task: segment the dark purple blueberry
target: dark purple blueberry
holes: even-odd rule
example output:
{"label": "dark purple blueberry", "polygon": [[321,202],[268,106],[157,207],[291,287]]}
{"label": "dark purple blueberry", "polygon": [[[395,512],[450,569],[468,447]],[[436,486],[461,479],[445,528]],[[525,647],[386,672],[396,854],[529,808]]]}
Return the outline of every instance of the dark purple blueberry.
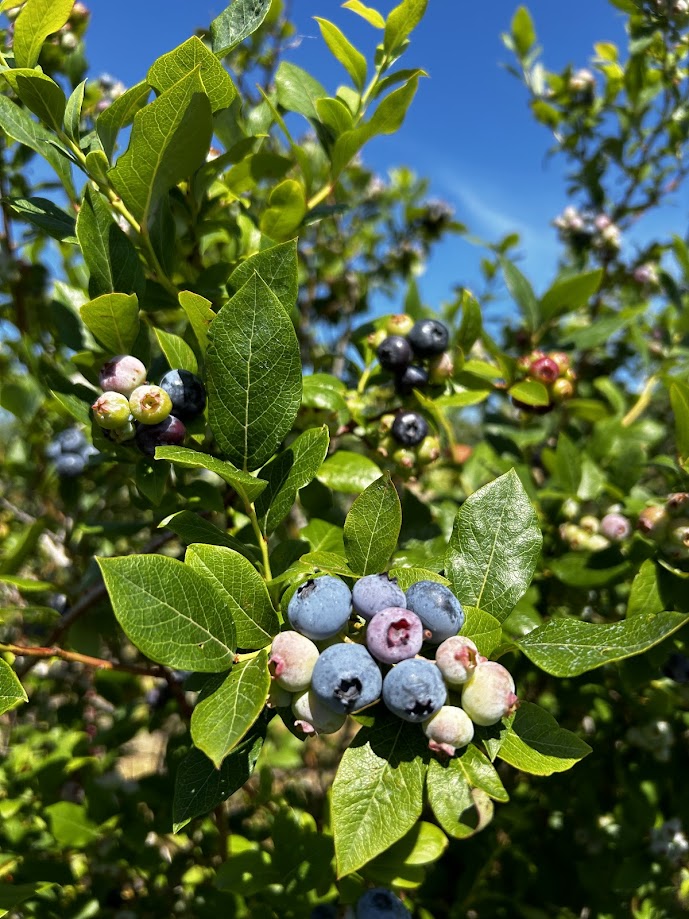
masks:
{"label": "dark purple blueberry", "polygon": [[203,381],[196,375],[188,371],[180,369],[173,369],[166,373],[160,381],[160,387],[168,393],[172,402],[172,411],[175,416],[185,421],[191,420],[202,414],[206,405],[206,391]]}
{"label": "dark purple blueberry", "polygon": [[398,393],[406,395],[410,394],[415,388],[420,389],[426,386],[429,381],[429,375],[426,369],[418,365],[409,365],[403,372],[396,377],[395,384]]}
{"label": "dark purple blueberry", "polygon": [[378,347],[377,352],[378,359],[382,368],[386,370],[396,372],[403,371],[409,364],[412,358],[412,350],[407,339],[401,336],[393,335],[386,337]]}
{"label": "dark purple blueberry", "polygon": [[169,415],[164,421],[156,425],[148,425],[142,424],[137,427],[135,438],[136,444],[141,452],[147,455],[154,456],[156,447],[161,446],[179,446],[185,441],[186,429],[182,421],[173,415]]}
{"label": "dark purple blueberry", "polygon": [[404,411],[397,414],[393,423],[391,431],[394,438],[401,445],[407,447],[416,446],[428,435],[429,431],[428,425],[426,421],[419,413],[412,411]]}
{"label": "dark purple blueberry", "polygon": [[449,332],[444,323],[434,319],[425,319],[417,321],[407,337],[415,355],[421,358],[429,358],[443,353],[447,348],[449,341]]}
{"label": "dark purple blueberry", "polygon": [[663,668],[663,674],[667,677],[675,682],[684,684],[689,683],[689,658],[685,655],[678,652],[673,652],[667,660]]}

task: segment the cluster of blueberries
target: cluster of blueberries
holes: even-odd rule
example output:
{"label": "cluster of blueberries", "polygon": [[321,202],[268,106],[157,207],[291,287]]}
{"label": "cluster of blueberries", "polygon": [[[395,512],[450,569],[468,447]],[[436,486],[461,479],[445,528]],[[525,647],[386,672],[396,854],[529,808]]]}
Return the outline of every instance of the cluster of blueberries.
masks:
{"label": "cluster of blueberries", "polygon": [[192,372],[174,368],[164,375],[157,386],[147,382],[147,369],[139,359],[130,355],[118,355],[107,361],[100,371],[99,382],[104,392],[92,405],[94,419],[110,440],[119,443],[133,441],[142,453],[153,456],[158,446],[183,444],[186,434],[185,421],[190,421],[202,414],[206,404],[206,391],[202,380]]}
{"label": "cluster of blueberries", "polygon": [[[406,722],[421,724],[432,749],[450,756],[473,739],[474,725],[491,726],[517,707],[514,680],[502,665],[484,658],[470,639],[458,634],[466,620],[461,604],[447,586],[430,580],[417,581],[404,592],[386,573],[363,576],[351,590],[341,579],[328,575],[309,580],[297,589],[288,603],[287,616],[292,630],[279,633],[273,640],[269,665],[273,679],[270,704],[282,708],[290,706],[298,727],[304,734],[337,732],[349,716],[381,700],[392,713]],[[354,637],[344,636],[353,610],[360,620],[353,630]],[[435,647],[435,660],[420,655],[423,645]],[[461,692],[461,704],[448,704],[448,695]]]}
{"label": "cluster of blueberries", "polygon": [[518,369],[522,372],[524,380],[542,383],[548,391],[549,401],[547,405],[541,406],[530,405],[512,397],[513,404],[522,410],[534,414],[543,414],[552,410],[556,404],[571,398],[574,394],[574,383],[576,376],[570,365],[569,356],[563,352],[552,352],[547,354],[540,350],[535,350],[529,354],[519,359],[517,363]]}
{"label": "cluster of blueberries", "polygon": [[[358,900],[354,909],[348,907],[345,913],[345,919],[408,919],[411,914],[401,899],[390,890],[383,887],[378,887],[366,891]],[[313,908],[310,919],[336,919],[341,914],[336,906],[329,904],[322,904]]]}
{"label": "cluster of blueberries", "polygon": [[664,505],[655,504],[645,508],[640,514],[637,523],[638,530],[645,536],[656,544],[664,555],[674,562],[685,563],[689,560],[689,492],[677,492],[669,495]]}
{"label": "cluster of blueberries", "polygon": [[53,462],[56,471],[60,476],[68,478],[78,476],[84,471],[91,456],[95,455],[99,452],[86,438],[83,432],[78,427],[74,426],[64,430],[56,435],[46,448],[45,453],[47,458]]}

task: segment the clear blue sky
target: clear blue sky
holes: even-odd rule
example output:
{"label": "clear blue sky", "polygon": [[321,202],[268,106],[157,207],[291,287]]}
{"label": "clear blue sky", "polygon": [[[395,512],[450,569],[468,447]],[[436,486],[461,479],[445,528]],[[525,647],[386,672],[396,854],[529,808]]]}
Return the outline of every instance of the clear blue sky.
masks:
{"label": "clear blue sky", "polygon": [[[511,0],[478,3],[465,0],[430,0],[428,11],[405,55],[405,65],[423,67],[427,72],[402,130],[395,136],[376,140],[365,152],[367,162],[381,172],[403,164],[432,179],[432,193],[451,202],[459,218],[478,235],[491,240],[512,230],[522,234],[526,269],[538,289],[553,276],[558,250],[555,232],[549,223],[566,203],[561,162],[545,158],[552,136],[529,116],[525,88],[500,65],[510,59],[499,34],[507,29],[518,2]],[[205,26],[226,6],[221,0],[90,0],[89,55],[93,76],[106,70],[129,85],[143,78],[151,61],[185,40],[199,26]],[[549,69],[588,65],[594,41],[607,40],[624,46],[623,17],[605,0],[533,0],[529,4]],[[370,58],[380,34],[334,0],[292,0],[299,35],[287,57],[314,74],[332,93],[347,77],[325,48],[312,16],[325,16],[335,21]],[[421,281],[424,299],[431,304],[446,297],[456,282],[475,287],[481,250],[453,239],[442,246]],[[684,231],[687,211],[676,204],[661,217],[650,218],[638,234]],[[368,0],[386,14],[395,4],[394,0]]]}

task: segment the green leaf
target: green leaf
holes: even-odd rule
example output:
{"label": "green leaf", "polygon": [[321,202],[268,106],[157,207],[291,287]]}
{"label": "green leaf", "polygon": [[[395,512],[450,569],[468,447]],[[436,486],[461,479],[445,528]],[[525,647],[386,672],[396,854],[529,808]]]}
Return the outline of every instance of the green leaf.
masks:
{"label": "green leaf", "polygon": [[480,654],[489,657],[502,640],[502,628],[500,622],[491,615],[475,607],[469,606],[463,608],[465,613],[465,622],[461,630],[461,634],[471,638],[476,645]]}
{"label": "green leaf", "polygon": [[64,127],[66,135],[79,144],[81,132],[81,121],[82,109],[85,95],[86,81],[85,79],[74,89],[67,101],[64,117]]}
{"label": "green leaf", "polygon": [[519,382],[509,388],[508,393],[510,396],[530,406],[546,406],[550,404],[550,397],[547,389],[542,382],[528,380]]}
{"label": "green leaf", "polygon": [[396,547],[401,527],[402,517],[400,500],[396,489],[388,475],[381,477],[370,485],[365,490],[354,502],[346,518],[344,526],[344,540],[347,559],[352,570],[359,574],[364,575],[384,571],[390,558]]}
{"label": "green leaf", "polygon": [[329,552],[321,550],[304,554],[300,559],[302,565],[310,566],[313,571],[319,570],[323,572],[341,577],[356,577],[356,575],[347,563],[343,555],[336,552]]}
{"label": "green leaf", "polygon": [[461,756],[457,757],[455,761],[461,770],[469,784],[484,791],[490,797],[500,802],[505,803],[509,800],[509,796],[502,783],[496,769],[490,761],[474,744],[470,744]]}
{"label": "green leaf", "polygon": [[139,650],[154,661],[173,668],[203,672],[219,672],[231,666],[236,648],[234,623],[228,613],[223,597],[209,586],[207,579],[177,560],[159,555],[138,555],[115,558],[97,558],[110,597],[115,615],[127,636]]}
{"label": "green leaf", "polygon": [[608,663],[623,659],[642,653],[662,641],[689,621],[689,615],[675,612],[664,611],[655,613],[640,613],[621,622],[600,624],[595,624],[572,619],[553,619],[532,631],[516,643],[533,663],[550,674],[561,677],[576,676]]}
{"label": "green leaf", "polygon": [[627,608],[626,617],[629,619],[644,613],[649,614],[659,613],[664,610],[665,604],[660,594],[660,586],[658,582],[658,570],[653,560],[647,559],[642,564],[631,585]]}
{"label": "green leaf", "polygon": [[255,547],[243,543],[212,524],[211,522],[191,511],[183,510],[169,516],[159,523],[159,527],[169,529],[177,535],[185,545],[189,545],[197,543],[210,544],[216,546],[223,546],[234,550],[253,561],[258,560],[258,551]]}
{"label": "green leaf", "polygon": [[414,566],[410,567],[394,566],[388,573],[391,578],[396,578],[398,584],[404,592],[413,584],[422,580],[429,580],[449,586],[449,582],[446,578],[434,571],[429,569]]}
{"label": "green leaf", "polygon": [[266,17],[271,7],[271,0],[234,0],[210,25],[213,52],[219,57],[225,56],[230,50],[243,41],[258,29]]}
{"label": "green leaf", "polygon": [[208,342],[208,329],[215,316],[211,302],[198,294],[190,291],[181,291],[179,295],[179,301],[186,314],[202,353],[205,353]]}
{"label": "green leaf", "polygon": [[110,159],[114,152],[118,133],[123,128],[131,124],[139,111],[146,105],[151,92],[151,89],[147,81],[141,81],[130,88],[113,102],[107,109],[98,116],[96,123],[96,131],[106,154]]}
{"label": "green leaf", "polygon": [[255,650],[265,647],[279,631],[279,621],[270,599],[263,579],[250,562],[236,551],[226,548],[201,544],[189,546],[185,558],[187,565],[211,581],[214,591],[223,601],[235,624],[237,646],[244,649]]}
{"label": "green leaf", "polygon": [[535,513],[517,473],[514,469],[477,491],[464,502],[457,515],[446,558],[446,572],[452,583],[456,594],[464,604],[477,607],[493,616],[500,622],[504,621],[530,584],[540,552],[542,540]]}
{"label": "green leaf", "polygon": [[339,137],[343,132],[352,130],[353,126],[353,117],[351,111],[340,99],[328,98],[316,100],[316,105],[319,121],[331,129],[335,137]]}
{"label": "green leaf", "polygon": [[0,94],[0,126],[13,140],[28,147],[43,156],[55,171],[64,186],[71,195],[75,194],[72,182],[69,161],[59,150],[59,145],[55,144],[52,134],[41,125],[32,120],[27,112],[4,95]]}
{"label": "green leaf", "polygon": [[352,873],[400,839],[412,828],[422,814],[427,752],[422,732],[392,717],[380,717],[372,728],[363,727],[343,755],[332,788],[331,815],[334,833],[338,878]]}
{"label": "green leaf", "polygon": [[483,790],[471,787],[458,759],[453,758],[443,764],[434,758],[429,764],[427,780],[427,791],[429,803],[437,820],[448,835],[460,839],[467,838],[481,831],[491,821],[493,814],[493,806],[489,797]]}
{"label": "green leaf", "polygon": [[536,41],[536,35],[532,19],[527,8],[521,6],[516,11],[513,17],[511,25],[511,36],[514,43],[515,50],[520,57],[525,57],[533,47]]}
{"label": "green leaf", "polygon": [[563,431],[559,433],[555,454],[556,472],[562,488],[571,494],[575,496],[581,483],[582,473],[582,460],[578,449],[572,441]]}
{"label": "green leaf", "polygon": [[567,553],[551,561],[549,567],[553,574],[567,586],[593,588],[600,587],[623,580],[631,570],[631,563],[627,560],[620,561],[618,553],[613,549],[603,552],[591,553],[579,551]]}
{"label": "green leaf", "polygon": [[70,17],[74,0],[27,0],[14,24],[13,50],[17,67],[32,68],[37,62],[45,39],[62,28]]}
{"label": "green leaf", "polygon": [[401,4],[392,10],[386,20],[383,46],[385,51],[388,55],[393,55],[400,50],[404,42],[420,22],[426,10],[428,0],[404,0]]}
{"label": "green leaf", "polygon": [[51,832],[60,847],[72,849],[84,849],[98,840],[102,834],[96,825],[89,819],[85,806],[67,801],[59,801],[44,808],[44,812],[48,819]]}
{"label": "green leaf", "polygon": [[127,150],[109,172],[109,177],[116,189],[139,222],[146,228],[159,200],[170,188],[191,175],[205,163],[212,135],[212,120],[210,103],[197,69],[166,91],[135,115],[130,142]]}
{"label": "green leaf", "polygon": [[457,346],[466,354],[481,335],[482,327],[482,317],[480,304],[474,295],[466,289],[461,291],[461,299],[462,319],[456,339]]}
{"label": "green leaf", "polygon": [[537,705],[527,702],[521,702],[510,728],[500,747],[498,757],[521,771],[536,775],[550,775],[554,773],[566,771],[591,752],[590,746],[573,733],[560,727],[552,716]]}
{"label": "green leaf", "polygon": [[298,490],[311,482],[316,475],[327,453],[329,442],[328,428],[324,427],[304,431],[291,443],[289,447],[278,454],[260,471],[260,477],[268,482],[268,486],[262,493],[256,504],[256,510],[264,532],[268,534],[273,532],[290,511],[295,502]]}
{"label": "green leaf", "polygon": [[376,28],[381,29],[385,29],[385,19],[378,11],[371,7],[368,7],[359,0],[347,0],[342,5],[344,9],[348,9],[356,13],[364,19],[370,24]]}
{"label": "green leaf", "polygon": [[14,708],[19,704],[23,702],[28,702],[28,697],[24,688],[10,665],[4,660],[0,658],[0,715]]}
{"label": "green leaf", "polygon": [[436,825],[420,820],[404,837],[368,864],[365,870],[367,878],[389,885],[394,885],[397,878],[408,876],[408,869],[417,869],[429,866],[441,858],[448,846],[447,835]]}
{"label": "green leaf", "polygon": [[2,74],[15,91],[26,107],[35,114],[49,127],[56,132],[62,130],[67,100],[60,86],[47,75],[35,70],[19,69],[2,71]]}
{"label": "green leaf", "polygon": [[31,197],[29,198],[9,198],[5,199],[12,210],[20,217],[28,221],[55,239],[67,242],[75,242],[75,219],[55,205],[52,201],[41,197]]}
{"label": "green leaf", "polygon": [[113,354],[129,354],[139,333],[139,313],[138,300],[136,294],[109,293],[98,297],[80,307],[80,314],[85,324],[105,350]]}
{"label": "green leaf", "polygon": [[197,468],[209,470],[219,476],[250,502],[254,502],[267,486],[266,482],[238,469],[230,463],[209,455],[188,448],[171,446],[156,447],[156,459],[162,459],[187,468]]}
{"label": "green leaf", "polygon": [[290,178],[278,184],[271,192],[268,201],[268,207],[261,216],[260,225],[261,232],[273,239],[280,240],[293,238],[307,211],[304,185],[297,181]]}
{"label": "green leaf", "polygon": [[293,325],[277,298],[258,275],[254,274],[220,311],[210,327],[206,366],[210,424],[220,447],[232,461],[248,470],[261,466],[270,458],[285,435],[291,428],[301,402],[301,367],[299,347]]}
{"label": "green leaf", "polygon": [[514,263],[506,259],[500,259],[501,265],[508,290],[521,311],[528,328],[533,331],[537,328],[541,321],[539,304],[531,285]]}
{"label": "green leaf", "polygon": [[279,66],[275,75],[275,87],[278,104],[285,110],[301,114],[310,119],[317,120],[318,114],[315,105],[316,100],[328,96],[327,92],[319,82],[303,69],[288,61],[282,61]]}
{"label": "green leaf", "polygon": [[344,67],[359,91],[363,91],[366,82],[367,72],[367,64],[365,56],[356,49],[337,26],[325,19],[314,17],[318,24],[323,38],[331,52],[334,56]]}
{"label": "green leaf", "polygon": [[0,573],[0,583],[12,585],[22,592],[40,592],[53,590],[53,585],[49,582],[42,581],[11,575]]}
{"label": "green leaf", "polygon": [[198,69],[213,112],[229,107],[238,94],[230,76],[216,56],[207,48],[198,36],[192,36],[180,46],[157,59],[148,71],[147,82],[159,92],[164,92],[194,71]]}
{"label": "green leaf", "polygon": [[193,711],[191,721],[191,734],[194,744],[205,753],[218,769],[235,746],[244,738],[263,710],[270,688],[270,675],[268,669],[268,651],[264,649],[255,657],[238,664],[228,673],[219,687],[199,701]]}
{"label": "green leaf", "polygon": [[323,462],[317,476],[320,481],[332,490],[350,494],[359,494],[380,477],[381,471],[374,461],[365,456],[344,450],[339,450]]}
{"label": "green leaf", "polygon": [[198,372],[198,363],[194,352],[184,339],[177,335],[165,331],[156,327],[154,330],[159,345],[170,367],[174,369],[183,369],[195,374]]}
{"label": "green leaf", "polygon": [[219,770],[201,750],[193,747],[179,765],[175,779],[175,788],[172,812],[173,832],[177,833],[196,817],[210,813],[220,804],[225,801],[248,781],[252,774],[264,742],[264,732],[252,732],[223,762]]}
{"label": "green leaf", "polygon": [[150,500],[155,507],[159,506],[165,493],[170,474],[170,464],[161,462],[151,462],[145,459],[138,462],[136,466],[135,477],[136,486],[141,493]]}
{"label": "green leaf", "polygon": [[675,419],[675,426],[677,449],[681,461],[684,466],[689,462],[689,385],[679,381],[674,381],[670,387],[670,400]]}
{"label": "green leaf", "polygon": [[76,227],[77,236],[90,276],[89,291],[93,297],[114,292],[143,295],[145,284],[144,271],[134,244],[113,219],[109,206],[97,191],[87,187],[77,220]]}
{"label": "green leaf", "polygon": [[585,273],[557,280],[541,298],[540,309],[544,320],[549,320],[566,313],[574,311],[588,304],[589,300],[599,289],[603,276],[603,269],[599,268]]}
{"label": "green leaf", "polygon": [[292,161],[280,155],[261,152],[245,156],[239,163],[231,168],[224,178],[224,182],[228,189],[237,196],[254,190],[260,181],[266,179],[274,180],[282,177],[293,165]]}
{"label": "green leaf", "polygon": [[290,314],[297,302],[298,288],[297,240],[291,240],[263,250],[240,263],[230,276],[228,284],[231,292],[236,292],[248,281],[256,275],[269,287],[272,293],[280,302],[286,313]]}
{"label": "green leaf", "polygon": [[304,377],[303,384],[302,405],[325,410],[332,412],[347,411],[347,406],[345,395],[346,389],[343,383],[335,377],[324,373],[318,373]]}
{"label": "green leaf", "polygon": [[[371,136],[393,134],[397,132],[402,125],[404,118],[418,88],[419,74],[415,75],[400,87],[381,100],[369,122],[367,123]],[[424,4],[428,0],[423,0]]]}
{"label": "green leaf", "polygon": [[6,916],[11,912],[16,915],[15,909],[25,901],[33,898],[37,895],[49,890],[57,885],[52,882],[36,882],[23,884],[9,883],[3,883],[0,887],[0,917]]}

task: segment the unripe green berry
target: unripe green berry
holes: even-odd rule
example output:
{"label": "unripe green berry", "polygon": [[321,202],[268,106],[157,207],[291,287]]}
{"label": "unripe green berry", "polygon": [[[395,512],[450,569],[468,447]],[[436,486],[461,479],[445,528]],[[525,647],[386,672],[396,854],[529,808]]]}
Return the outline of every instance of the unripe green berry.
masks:
{"label": "unripe green berry", "polygon": [[154,425],[164,421],[172,412],[172,403],[170,397],[161,387],[153,385],[146,385],[135,388],[129,399],[129,406],[131,413],[136,420],[144,424]]}
{"label": "unripe green berry", "polygon": [[292,706],[292,711],[296,719],[295,726],[305,734],[328,734],[337,732],[345,723],[347,715],[341,712],[336,712],[328,707],[309,689],[293,697]]}
{"label": "unripe green berry", "polygon": [[549,389],[551,398],[553,401],[559,403],[567,400],[573,397],[574,393],[574,387],[571,380],[561,378],[556,380],[551,385]]}
{"label": "unripe green berry", "polygon": [[516,709],[518,702],[515,692],[515,685],[511,675],[501,664],[493,661],[485,661],[478,664],[469,680],[465,684],[462,692],[461,703],[462,707],[476,725],[489,726],[496,723]]}
{"label": "unripe green berry", "polygon": [[107,430],[117,430],[125,427],[130,422],[130,410],[129,401],[125,395],[117,392],[106,392],[96,400],[92,406],[94,417],[98,425]]}
{"label": "unripe green berry", "polygon": [[433,384],[441,384],[452,377],[454,373],[454,362],[452,356],[449,352],[445,352],[431,360],[429,366],[429,381]]}
{"label": "unripe green berry", "polygon": [[380,329],[370,333],[367,337],[367,342],[372,349],[376,350],[388,336],[388,335],[384,329]]}
{"label": "unripe green berry", "polygon": [[282,687],[290,692],[301,692],[309,687],[313,670],[319,655],[318,648],[309,638],[295,631],[286,631],[278,634],[272,642],[269,669],[274,680]]}
{"label": "unripe green berry", "polygon": [[412,317],[406,314],[394,314],[388,318],[385,328],[388,335],[406,336],[411,330],[414,325],[414,321]]}
{"label": "unripe green berry", "polygon": [[637,524],[639,531],[651,538],[657,540],[662,538],[666,531],[668,523],[668,515],[665,507],[658,505],[654,505],[644,509],[639,516]]}
{"label": "unripe green berry", "polygon": [[593,515],[584,515],[579,522],[579,526],[586,532],[590,534],[594,534],[599,532],[600,524],[600,519]]}
{"label": "unripe green berry", "polygon": [[668,556],[673,559],[682,561],[689,558],[689,518],[679,518],[671,522],[670,528],[665,547],[665,551]]}
{"label": "unripe green berry", "polygon": [[393,462],[402,469],[408,470],[413,469],[416,464],[416,453],[411,449],[400,447],[393,452],[392,457]]}
{"label": "unripe green berry", "polygon": [[457,748],[464,747],[470,743],[474,735],[474,725],[465,711],[461,708],[454,706],[443,706],[436,714],[422,724],[424,733],[429,739],[429,748],[437,752],[442,752],[452,757],[455,753]]}
{"label": "unripe green berry", "polygon": [[672,517],[676,517],[686,513],[689,508],[689,493],[685,492],[678,492],[668,495],[666,506],[667,511]]}
{"label": "unripe green berry", "polygon": [[441,454],[440,442],[437,436],[428,435],[417,448],[417,456],[418,462],[422,465],[427,465],[437,460]]}
{"label": "unripe green berry", "polygon": [[291,706],[293,694],[278,684],[277,682],[272,681],[267,701],[268,708],[286,708]]}
{"label": "unripe green berry", "polygon": [[134,425],[130,420],[122,427],[117,429],[105,431],[107,439],[114,443],[120,444],[125,443],[134,439],[136,435],[136,429]]}

